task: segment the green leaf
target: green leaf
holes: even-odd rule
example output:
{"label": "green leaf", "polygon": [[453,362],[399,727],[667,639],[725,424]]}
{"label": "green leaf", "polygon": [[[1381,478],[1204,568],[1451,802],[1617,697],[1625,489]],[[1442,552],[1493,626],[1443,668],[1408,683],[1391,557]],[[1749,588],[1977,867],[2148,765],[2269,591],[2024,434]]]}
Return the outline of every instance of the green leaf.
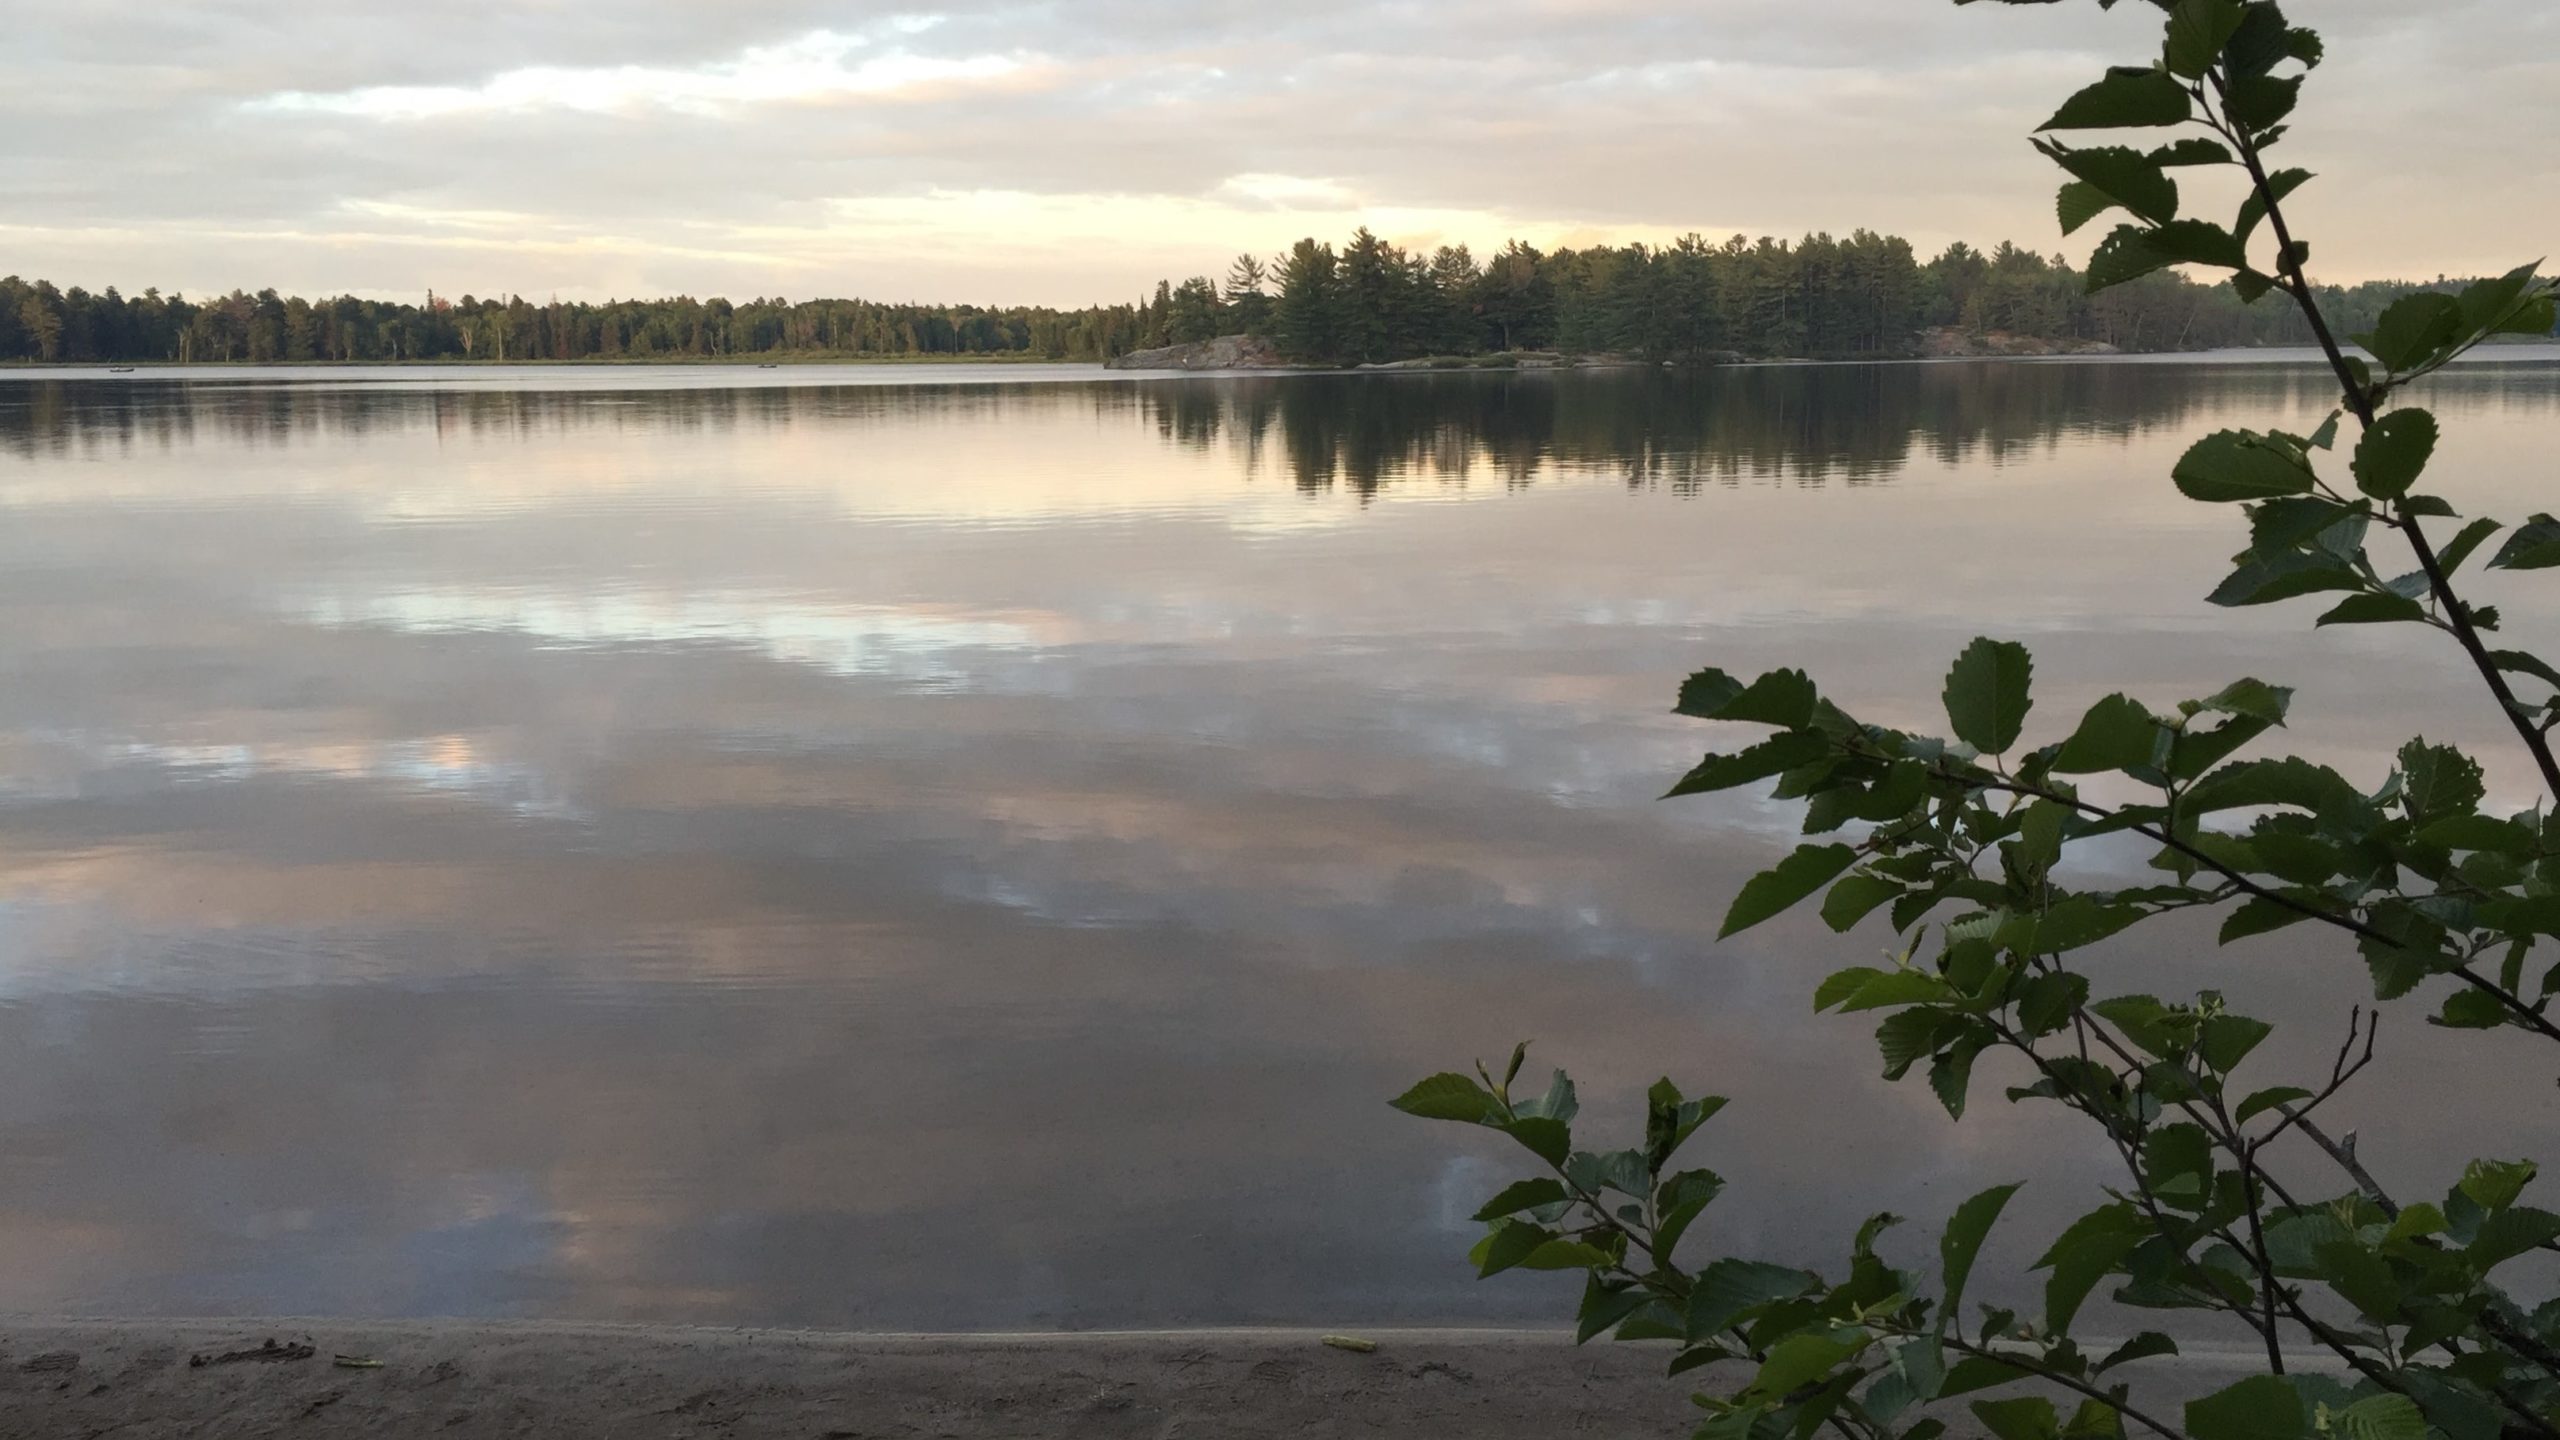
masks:
{"label": "green leaf", "polygon": [[2403,780],[2402,801],[2411,818],[2423,821],[2475,809],[2486,797],[2484,774],[2479,763],[2451,746],[2429,746],[2421,738],[2405,744],[2397,755]]}
{"label": "green leaf", "polygon": [[2167,23],[2164,62],[2172,74],[2190,80],[2201,78],[2212,67],[2245,18],[2246,10],[2239,0],[2179,0]]}
{"label": "green leaf", "polygon": [[2200,702],[2200,709],[2263,721],[2272,725],[2282,725],[2288,714],[2293,692],[2291,688],[2271,685],[2253,678],[2243,678]]}
{"label": "green leaf", "polygon": [[1720,940],[1762,923],[1789,908],[1830,882],[1857,859],[1857,850],[1845,844],[1813,845],[1802,845],[1774,867],[1755,876],[1742,887],[1729,908],[1718,936]]}
{"label": "green leaf", "polygon": [[[2263,131],[2275,126],[2289,115],[2298,101],[2302,76],[2280,77],[2262,76],[2235,77],[2228,85],[2225,101],[2226,114],[2244,128]],[[2263,135],[2258,138],[2258,147],[2263,150],[2270,141]]]}
{"label": "green leaf", "polygon": [[1615,1325],[1648,1303],[1652,1297],[1642,1286],[1629,1285],[1621,1289],[1611,1289],[1603,1283],[1599,1272],[1595,1271],[1589,1277],[1579,1311],[1576,1344],[1583,1344]]}
{"label": "green leaf", "polygon": [[2211,165],[2234,165],[2238,163],[2228,148],[2216,140],[2200,137],[2189,137],[2156,148],[2148,154],[2150,159],[2164,167],[2185,167]]}
{"label": "green leaf", "polygon": [[1841,1002],[1841,1014],[1945,1001],[1951,993],[1944,981],[1915,968],[1876,972]]}
{"label": "green leaf", "polygon": [[2399,409],[2381,417],[2362,434],[2351,465],[2361,492],[2380,500],[2395,500],[2407,493],[2423,471],[2438,444],[2439,428],[2434,416],[2422,409]]}
{"label": "green leaf", "polygon": [[2490,562],[2491,568],[2529,570],[2560,566],[2560,521],[2546,513],[2536,513],[2511,536]]}
{"label": "green leaf", "polygon": [[2282,929],[2311,917],[2300,909],[2261,897],[2249,900],[2230,914],[2220,928],[2218,943],[2227,945],[2241,939]]}
{"label": "green leaf", "polygon": [[2207,597],[2210,604],[2228,607],[2260,605],[2314,593],[2361,589],[2362,577],[2351,567],[2320,553],[2298,552],[2268,556],[2253,553],[2243,558],[2231,575]]}
{"label": "green leaf", "polygon": [[1970,1409],[1997,1440],[2056,1440],[2060,1433],[2060,1422],[2053,1400],[2040,1396],[2028,1396],[2002,1400],[1970,1402]]}
{"label": "green leaf", "polygon": [[[2441,549],[2439,558],[2442,568],[2448,576],[2457,571],[2486,539],[2502,527],[2499,521],[2484,517],[2474,520]],[[2560,548],[2555,548],[2555,562],[2560,564]]]}
{"label": "green leaf", "polygon": [[2415,1402],[2403,1395],[2385,1393],[2358,1400],[2336,1413],[2332,1421],[2333,1433],[2341,1440],[2426,1440],[2427,1425],[2423,1414]]}
{"label": "green leaf", "polygon": [[2538,1167],[2531,1161],[2475,1160],[2469,1164],[2457,1186],[2458,1192],[2485,1211],[2500,1211],[2513,1204],[2523,1190],[2538,1174]]}
{"label": "green leaf", "polygon": [[2124,284],[2178,263],[2174,256],[2154,244],[2155,231],[2138,225],[2122,225],[2114,230],[2094,248],[2085,270],[2085,291],[2094,294]]}
{"label": "green leaf", "polygon": [[1972,1066],[1984,1044],[1978,1041],[1967,1041],[1958,1044],[1933,1061],[1929,1077],[1931,1088],[1952,1119],[1962,1119],[1965,1108]]}
{"label": "green leaf", "polygon": [[1495,1099],[1474,1078],[1445,1072],[1425,1079],[1391,1102],[1393,1108],[1422,1118],[1480,1123],[1494,1113]]}
{"label": "green leaf", "polygon": [[2075,177],[2090,184],[2141,219],[2160,225],[2177,218],[2178,188],[2160,165],[2142,152],[2119,146],[2075,148],[2048,141],[2037,141],[2037,147]]}
{"label": "green leaf", "polygon": [[2349,596],[2317,618],[2315,625],[2409,622],[2424,622],[2427,617],[2426,608],[2416,600],[2390,593],[2361,593]]}
{"label": "green leaf", "polygon": [[2056,207],[2061,232],[2066,235],[2074,233],[2114,204],[2103,191],[2083,181],[2068,181],[2058,191]]}
{"label": "green leaf", "polygon": [[2270,193],[2279,204],[2295,190],[2314,177],[2311,171],[2296,168],[2276,172],[2268,176],[2267,188],[2263,191],[2255,187],[2244,201],[2235,223],[2234,233],[2237,240],[2243,247],[2269,212],[2268,198]]}
{"label": "green leaf", "polygon": [[2313,1092],[2299,1087],[2279,1085],[2251,1093],[2241,1102],[2234,1114],[2235,1123],[2243,1124],[2260,1114],[2277,1109],[2283,1105],[2312,1097]]}
{"label": "green leaf", "polygon": [[2196,264],[2235,270],[2247,268],[2248,261],[2244,243],[2230,232],[2211,222],[2198,219],[2181,219],[2163,223],[2148,233],[2145,245],[2154,257],[2168,264]]}
{"label": "green leaf", "polygon": [[2424,291],[2402,297],[2386,308],[2373,332],[2355,338],[2388,369],[2396,373],[2416,368],[2458,338],[2462,323],[2461,305],[2454,296]]}
{"label": "green leaf", "polygon": [[1761,1262],[1727,1258],[1715,1260],[1698,1276],[1688,1312],[1688,1337],[1693,1341],[1703,1340],[1728,1329],[1738,1318],[1767,1305],[1800,1296],[1820,1282],[1808,1272]]}
{"label": "green leaf", "polygon": [[2166,72],[2144,68],[2112,67],[2104,79],[2074,94],[2039,130],[2161,127],[2182,124],[2192,116],[2192,102],[2185,88]]}
{"label": "green leaf", "polygon": [[2151,1234],[2149,1226],[2130,1203],[2118,1201],[2080,1217],[2049,1248],[2033,1268],[2050,1270],[2046,1288],[2047,1331],[2056,1334],[2066,1334],[2077,1312],[2093,1288]]}
{"label": "green leaf", "polygon": [[1819,1334],[1799,1333],[1777,1343],[1770,1352],[1746,1393],[1773,1398],[1783,1397],[1825,1375],[1859,1348]]}
{"label": "green leaf", "polygon": [[2464,989],[2446,995],[2438,1015],[2430,1018],[2430,1023],[2453,1029],[2493,1029],[2503,1024],[2506,1017],[2503,1007],[2495,996],[2478,990]]}
{"label": "green leaf", "polygon": [[1872,911],[1903,893],[1904,887],[1899,883],[1878,875],[1854,873],[1840,879],[1827,894],[1820,912],[1823,919],[1835,932],[1845,933]]}
{"label": "green leaf", "polygon": [[1569,1125],[1566,1121],[1552,1117],[1524,1115],[1495,1127],[1553,1167],[1562,1165],[1569,1156],[1571,1145]]}
{"label": "green leaf", "polygon": [[1789,730],[1734,754],[1709,754],[1665,794],[1665,799],[1724,790],[1768,778],[1823,759],[1831,752],[1830,740],[1816,730]]}
{"label": "green leaf", "polygon": [[1940,1308],[1939,1334],[1943,1334],[1949,1322],[1960,1312],[1962,1298],[1979,1249],[2008,1201],[2020,1187],[2015,1183],[1982,1191],[1959,1205],[1941,1238],[1942,1275],[1945,1298]]}
{"label": "green leaf", "polygon": [[2270,445],[2263,437],[2248,431],[2225,430],[2208,436],[2191,446],[2172,472],[2178,488],[2191,499],[2213,503],[2260,500],[2311,492],[2315,477],[2293,456]]}
{"label": "green leaf", "polygon": [[2495,1211],[2482,1220],[2476,1236],[2466,1248],[2467,1259],[2484,1271],[2560,1238],[2560,1215],[2532,1207],[2515,1206]]}
{"label": "green leaf", "polygon": [[2197,1054],[2216,1072],[2226,1074],[2235,1069],[2272,1031],[2272,1026],[2253,1018],[2224,1013],[2208,1019],[2201,1025]]}
{"label": "green leaf", "polygon": [[2002,754],[2016,744],[2031,705],[2030,688],[2033,661],[2020,644],[1977,638],[1961,653],[1948,674],[1943,699],[1957,737],[1983,754]]}
{"label": "green leaf", "polygon": [[1477,1264],[1480,1278],[1485,1278],[1519,1266],[1543,1246],[1559,1239],[1554,1231],[1525,1221],[1506,1219],[1497,1223],[1471,1250],[1469,1258]]}
{"label": "green leaf", "polygon": [[2138,702],[2121,693],[2109,695],[2092,706],[2069,739],[2064,742],[2049,766],[2054,774],[2081,774],[2130,769],[2152,765],[2160,729],[2159,722]]}
{"label": "green leaf", "polygon": [[1541,1244],[1516,1263],[1520,1268],[1542,1271],[1579,1269],[1610,1263],[1611,1257],[1607,1252],[1586,1243],[1554,1238]]}
{"label": "green leaf", "polygon": [[2528,292],[2538,271],[2540,261],[2521,266],[2501,278],[2479,281],[2465,288],[2458,298],[2464,330],[2481,334],[2518,333],[2548,336],[2552,330],[2547,311],[2537,318],[2531,312],[2539,308]]}
{"label": "green leaf", "polygon": [[1710,669],[1693,675],[1683,686],[1674,713],[1696,718],[1757,723],[1788,729],[1801,728],[1811,720],[1818,695],[1811,679],[1799,670],[1776,670],[1763,675],[1745,688],[1723,671]]}
{"label": "green leaf", "polygon": [[1516,1182],[1501,1191],[1471,1217],[1479,1222],[1488,1222],[1541,1206],[1567,1202],[1573,1197],[1561,1182],[1552,1178],[1541,1177]]}
{"label": "green leaf", "polygon": [[2186,1428],[2193,1440],[2301,1440],[2307,1430],[2307,1418],[2299,1395],[2285,1379],[2270,1374],[2251,1377],[2185,1406]]}
{"label": "green leaf", "polygon": [[2158,1331],[2144,1331],[2138,1333],[2113,1350],[2094,1367],[2092,1374],[2101,1374],[2120,1365],[2143,1359],[2179,1353],[2176,1343],[2172,1338]]}

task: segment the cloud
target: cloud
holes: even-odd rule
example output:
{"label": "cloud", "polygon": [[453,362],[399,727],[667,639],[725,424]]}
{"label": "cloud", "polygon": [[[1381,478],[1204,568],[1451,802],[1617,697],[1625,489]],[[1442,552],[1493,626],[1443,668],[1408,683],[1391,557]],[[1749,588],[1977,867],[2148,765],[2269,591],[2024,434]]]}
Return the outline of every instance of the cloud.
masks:
{"label": "cloud", "polygon": [[[667,0],[464,1],[396,10],[357,0],[100,0],[31,18],[0,57],[0,187],[13,198],[0,266],[68,283],[551,294],[854,292],[883,298],[1094,303],[1362,223],[1397,237],[1468,241],[1889,229],[1931,249],[1956,239],[2065,248],[2049,214],[2054,178],[2022,137],[2069,88],[2148,44],[2152,27],[2119,6],[1959,7],[1920,0],[1417,0],[1413,3],[951,0],[930,10],[792,0],[702,6]],[[2508,135],[2560,132],[2560,10],[2528,0],[2456,0],[2415,13],[2374,0],[2333,0],[2320,14],[2333,46],[2288,149],[2323,178],[2295,202],[2328,277],[2496,270],[2549,249],[2560,215],[2560,157],[2546,147],[2454,144],[2490,112]]]}
{"label": "cloud", "polygon": [[[414,121],[466,114],[562,109],[611,114],[656,108],[697,116],[721,116],[740,106],[811,102],[846,96],[892,96],[938,85],[1003,78],[1023,67],[1014,55],[926,56],[895,50],[856,60],[873,43],[862,36],[818,29],[779,45],[751,47],[734,59],[689,69],[630,65],[599,68],[535,66],[505,71],[475,85],[384,85],[330,93],[286,91],[246,103],[252,112],[340,114],[381,120]],[[930,25],[909,20],[890,27],[904,34],[917,34]]]}

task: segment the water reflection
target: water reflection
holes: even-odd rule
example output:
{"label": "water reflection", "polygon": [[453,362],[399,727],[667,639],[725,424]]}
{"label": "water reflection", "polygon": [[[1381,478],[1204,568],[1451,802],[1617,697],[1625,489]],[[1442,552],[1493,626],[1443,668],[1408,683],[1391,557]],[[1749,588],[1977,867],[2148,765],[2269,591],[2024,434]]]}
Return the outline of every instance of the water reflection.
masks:
{"label": "water reflection", "polygon": [[[661,389],[0,381],[0,1305],[23,1309],[526,1314],[913,1327],[1545,1317],[1552,1297],[1468,1280],[1458,1234],[1496,1159],[1391,1116],[1378,1101],[1416,1073],[1530,1036],[1587,1075],[1600,1112],[1666,1067],[1737,1096],[1712,1163],[1738,1181],[1720,1234],[1815,1259],[1870,1207],[1927,1216],[1989,1179],[2032,1178],[2020,1246],[2076,1198],[2085,1137],[1993,1105],[1951,1128],[1921,1092],[1873,1083],[1862,1031],[1804,1015],[1810,973],[1865,946],[1800,925],[1717,948],[1717,902],[1793,828],[1764,802],[1651,803],[1705,737],[1659,712],[1688,667],[1807,660],[1879,720],[1923,723],[1947,654],[1983,627],[2034,639],[2043,707],[2062,715],[2125,683],[2174,695],[2254,672],[2302,686],[2299,744],[2365,766],[2417,729],[2502,754],[2493,731],[2446,729],[2436,698],[2463,678],[2422,636],[2306,634],[2301,614],[2210,615],[2201,604],[2231,517],[2178,503],[2159,479],[2185,436],[2210,425],[2315,420],[2326,394],[2306,370],[2123,365],[1768,369],[1713,375],[1433,376]],[[2433,395],[2464,490],[2508,511],[2542,507],[2560,368],[2531,362],[2464,371]],[[2355,1120],[2391,1180],[2490,1144],[2424,1107],[2428,1088],[2527,1054],[2445,1046],[2407,1023]],[[2116,959],[2126,985],[2215,983],[2283,1012],[2310,962],[2272,941],[2227,957],[2202,944]],[[2344,705],[2357,667],[2388,659],[2408,686]],[[1854,1151],[1888,1178],[1848,1194],[1825,1158]]]}

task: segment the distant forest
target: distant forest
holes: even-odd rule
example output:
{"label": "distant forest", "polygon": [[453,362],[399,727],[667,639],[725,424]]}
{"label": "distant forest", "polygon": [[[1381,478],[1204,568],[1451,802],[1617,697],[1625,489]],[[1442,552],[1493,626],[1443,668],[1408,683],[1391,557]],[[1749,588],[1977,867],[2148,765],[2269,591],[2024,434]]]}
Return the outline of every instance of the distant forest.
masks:
{"label": "distant forest", "polygon": [[[1224,276],[1161,282],[1143,302],[1065,310],[768,298],[537,302],[519,296],[390,302],[346,296],[311,300],[266,290],[195,299],[148,289],[137,296],[0,277],[0,361],[225,363],[229,362],[1009,356],[1095,361],[1146,348],[1237,333],[1266,334],[1290,358],[1342,365],[1513,350],[1620,354],[1680,362],[1721,356],[1851,358],[1913,354],[1927,329],[2109,344],[2136,352],[2309,342],[2296,313],[2274,302],[2245,307],[2231,290],[2164,272],[2093,297],[2068,263],[2005,243],[1987,253],[1959,243],[1923,263],[1906,240],[1861,230],[1842,240],[1821,233],[1793,243],[1766,238],[1542,251],[1515,241],[1481,262],[1463,246],[1408,252],[1362,229],[1338,249],[1307,238],[1273,259],[1241,255]],[[2429,285],[2385,281],[2325,291],[2323,301],[2348,332],[2366,329],[2391,299]]]}

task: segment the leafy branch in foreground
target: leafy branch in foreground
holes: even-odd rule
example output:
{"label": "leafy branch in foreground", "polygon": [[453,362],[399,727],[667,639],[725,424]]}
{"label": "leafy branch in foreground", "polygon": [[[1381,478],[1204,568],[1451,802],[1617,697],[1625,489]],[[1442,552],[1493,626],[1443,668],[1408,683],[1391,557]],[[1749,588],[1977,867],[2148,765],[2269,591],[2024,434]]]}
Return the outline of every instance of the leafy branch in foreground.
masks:
{"label": "leafy branch in foreground", "polygon": [[[1544,1167],[1488,1202],[1473,1259],[1485,1276],[1516,1268],[1586,1271],[1579,1335],[1670,1343],[1673,1373],[1726,1361],[1750,1378],[1699,1397],[1711,1440],[1776,1440],[1828,1428],[1846,1440],[1933,1440],[1937,1402],[2026,1381],[1970,1408],[1998,1440],[2105,1440],[2135,1428],[2181,1440],[2492,1440],[2505,1432],[2560,1437],[2560,1300],[2518,1298],[2510,1265],[2560,1246],[2560,1214],[2520,1203],[2537,1170],[2529,1160],[2476,1160],[2433,1202],[2396,1201],[2322,1118],[2375,1055],[2381,1013],[2355,1005],[2327,1073],[2289,1081],[2250,1064],[2273,1028],[2209,990],[2180,998],[2101,991],[2081,962],[2092,948],[2171,911],[2212,910],[2224,942],[2303,925],[2355,948],[2378,1003],[2425,993],[2435,1026],[2559,1039],[2560,967],[2535,954],[2560,928],[2560,777],[2549,736],[2560,723],[2560,667],[2491,642],[2501,617],[2453,588],[2466,562],[2519,571],[2560,566],[2560,519],[2535,514],[2489,551],[2502,523],[2471,518],[2439,545],[2427,522],[2463,519],[2426,481],[2440,426],[2398,397],[2493,335],[2550,332],[2555,292],[2531,265],[2457,293],[2408,296],[2347,352],[2323,313],[2283,204],[2312,176],[2267,165],[2324,46],[2270,0],[2150,0],[2166,17],[2156,62],[2113,70],[2063,103],[2035,143],[2069,175],[2056,204],[2066,232],[2122,210],[2089,266],[2093,289],[2178,266],[2220,269],[2250,302],[2279,293],[2302,311],[2339,384],[2340,404],[2313,432],[2226,430],[2194,443],[2171,476],[2190,499],[2243,506],[2250,540],[2210,600],[2230,607],[2327,596],[2318,624],[2415,623],[2458,644],[2541,777],[2530,809],[2496,814],[2479,764],[2454,748],[2412,739],[2371,789],[2309,759],[2243,754],[2288,718],[2291,691],[2253,678],[2165,709],[2116,693],[2031,749],[2032,659],[2022,645],[1981,638],[1959,655],[1945,680],[1946,739],[1861,722],[1796,669],[1744,680],[1707,669],[1681,687],[1678,714],[1768,732],[1748,746],[1709,755],[1670,790],[1675,797],[1763,784],[1804,805],[1809,840],[1737,893],[1723,923],[1729,936],[1814,898],[1835,932],[1882,913],[1898,939],[1892,963],[1837,971],[1813,995],[1816,1010],[1874,1014],[1886,1078],[1921,1072],[1950,1116],[1961,1120],[1986,1052],[2028,1078],[2008,1099],[2067,1107],[2107,1137],[2121,1174],[2045,1251],[2042,1314],[1960,1314],[1976,1254],[2016,1186],[1990,1188],[1961,1206],[1941,1237],[1938,1294],[1878,1253],[1889,1215],[1858,1232],[1842,1279],[1729,1255],[1693,1268],[1679,1253],[1724,1182],[1674,1159],[1723,1102],[1653,1087],[1641,1146],[1610,1152],[1575,1148],[1576,1093],[1562,1072],[1535,1098],[1513,1095],[1521,1066],[1431,1077],[1394,1102],[1407,1113],[1499,1129]],[[2254,1346],[2265,1370],[2166,1417],[2139,1405],[2121,1367],[2178,1349],[2154,1330],[2093,1357],[2071,1329],[2099,1286],[2125,1307],[2183,1311]],[[2095,886],[2065,878],[2070,847],[2110,838],[2150,848],[2141,883]],[[2177,172],[2244,176],[2245,193],[2229,226],[2186,214]],[[2074,146],[2052,136],[2089,130],[2180,131],[2157,145]],[[2397,533],[2417,568],[2394,574],[2367,548],[2376,530]]]}

